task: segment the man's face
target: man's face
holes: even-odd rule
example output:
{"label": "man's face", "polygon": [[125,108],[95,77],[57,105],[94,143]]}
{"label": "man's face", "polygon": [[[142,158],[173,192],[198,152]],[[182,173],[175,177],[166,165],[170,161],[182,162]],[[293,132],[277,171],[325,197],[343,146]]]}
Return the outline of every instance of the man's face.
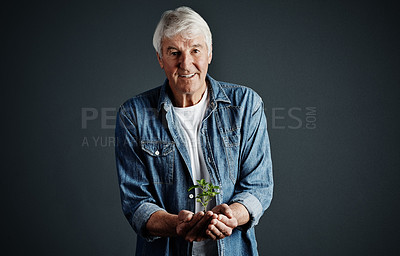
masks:
{"label": "man's face", "polygon": [[[157,54],[159,63],[162,69],[164,69],[166,75],[169,81],[170,86],[175,98],[184,97],[192,97],[199,100],[206,87],[206,81],[205,81],[209,63],[211,62],[212,54],[208,55],[208,50],[203,36],[199,36],[192,39],[186,39],[179,35],[172,38],[164,38],[162,41],[162,58]],[[196,104],[197,102],[192,103]]]}

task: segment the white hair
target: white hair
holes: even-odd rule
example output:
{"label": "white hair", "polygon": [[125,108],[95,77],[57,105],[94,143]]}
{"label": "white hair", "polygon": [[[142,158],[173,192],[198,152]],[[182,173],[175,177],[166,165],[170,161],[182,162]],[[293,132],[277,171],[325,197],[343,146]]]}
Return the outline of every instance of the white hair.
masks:
{"label": "white hair", "polygon": [[171,38],[177,35],[181,35],[184,39],[191,39],[200,35],[203,35],[208,49],[208,54],[210,54],[212,50],[212,37],[211,32],[208,25],[204,19],[197,13],[189,7],[182,6],[174,10],[169,10],[164,12],[158,24],[154,33],[153,40],[153,45],[157,53],[162,57],[162,41],[164,37]]}

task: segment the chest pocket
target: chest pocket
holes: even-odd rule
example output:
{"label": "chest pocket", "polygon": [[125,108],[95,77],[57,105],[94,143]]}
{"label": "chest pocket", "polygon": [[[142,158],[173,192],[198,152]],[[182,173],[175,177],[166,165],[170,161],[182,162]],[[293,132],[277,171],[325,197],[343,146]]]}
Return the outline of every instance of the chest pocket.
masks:
{"label": "chest pocket", "polygon": [[174,142],[158,141],[142,141],[141,144],[142,149],[144,152],[144,161],[148,168],[148,177],[150,182],[154,184],[171,184],[173,181],[174,155],[175,147]]}

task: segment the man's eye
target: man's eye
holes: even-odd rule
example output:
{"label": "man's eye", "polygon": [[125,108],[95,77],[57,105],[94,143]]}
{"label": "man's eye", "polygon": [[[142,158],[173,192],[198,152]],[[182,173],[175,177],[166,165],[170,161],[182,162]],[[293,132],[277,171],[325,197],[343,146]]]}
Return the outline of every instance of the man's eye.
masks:
{"label": "man's eye", "polygon": [[171,55],[175,56],[179,55],[179,52],[171,52]]}
{"label": "man's eye", "polygon": [[199,53],[201,51],[197,49],[194,49],[193,52],[195,53]]}

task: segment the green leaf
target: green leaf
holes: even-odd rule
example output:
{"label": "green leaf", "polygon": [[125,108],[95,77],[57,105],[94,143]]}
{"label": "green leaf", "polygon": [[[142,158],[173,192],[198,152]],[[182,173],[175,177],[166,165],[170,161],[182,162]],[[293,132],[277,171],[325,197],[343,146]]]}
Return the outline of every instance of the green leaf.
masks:
{"label": "green leaf", "polygon": [[190,191],[195,188],[200,187],[198,185],[194,185],[192,186],[187,190]]}
{"label": "green leaf", "polygon": [[195,197],[197,202],[201,203],[204,208],[204,212],[206,209],[209,201],[211,201],[217,194],[221,194],[218,192],[213,190],[217,189],[221,189],[220,188],[219,186],[215,186],[211,183],[206,182],[205,179],[199,179],[201,180],[197,180],[198,185],[194,185],[189,188],[188,191],[190,191],[194,188],[199,188],[203,191]]}

